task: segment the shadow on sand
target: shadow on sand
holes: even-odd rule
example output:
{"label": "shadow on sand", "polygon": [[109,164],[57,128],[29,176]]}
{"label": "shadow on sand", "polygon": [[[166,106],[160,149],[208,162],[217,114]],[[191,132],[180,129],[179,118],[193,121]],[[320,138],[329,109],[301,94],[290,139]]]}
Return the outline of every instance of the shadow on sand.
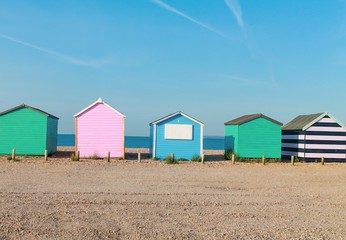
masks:
{"label": "shadow on sand", "polygon": [[[128,160],[138,160],[138,153],[125,153],[125,159]],[[141,159],[150,159],[150,154],[148,153],[141,153]]]}
{"label": "shadow on sand", "polygon": [[66,151],[58,151],[50,156],[50,157],[55,158],[70,158],[73,153],[74,155],[74,151],[68,151],[64,150]]}
{"label": "shadow on sand", "polygon": [[205,155],[205,161],[225,161],[224,155],[222,154],[216,154],[212,155]]}
{"label": "shadow on sand", "polygon": [[[74,151],[69,151],[63,150],[65,151],[58,151],[50,156],[50,157],[55,158],[70,158],[73,153],[74,155]],[[125,159],[128,160],[138,160],[138,153],[125,153]],[[149,153],[141,153],[141,159],[150,159],[150,157]]]}
{"label": "shadow on sand", "polygon": [[[72,150],[65,150],[61,151],[58,151],[50,156],[48,157],[57,158],[70,158],[73,153],[74,155],[74,151]],[[223,154],[215,154],[211,155],[205,155],[205,161],[225,161],[224,156]],[[128,160],[138,160],[138,153],[131,153],[127,152],[126,154],[125,152],[125,159]],[[141,159],[151,159],[149,153],[141,153]]]}

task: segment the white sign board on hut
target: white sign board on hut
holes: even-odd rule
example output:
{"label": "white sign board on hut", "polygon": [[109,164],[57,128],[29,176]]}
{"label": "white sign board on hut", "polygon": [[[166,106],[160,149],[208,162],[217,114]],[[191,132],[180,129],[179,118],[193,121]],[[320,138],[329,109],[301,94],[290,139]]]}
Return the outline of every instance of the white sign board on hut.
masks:
{"label": "white sign board on hut", "polygon": [[165,139],[185,140],[192,140],[193,132],[193,125],[183,124],[165,124]]}

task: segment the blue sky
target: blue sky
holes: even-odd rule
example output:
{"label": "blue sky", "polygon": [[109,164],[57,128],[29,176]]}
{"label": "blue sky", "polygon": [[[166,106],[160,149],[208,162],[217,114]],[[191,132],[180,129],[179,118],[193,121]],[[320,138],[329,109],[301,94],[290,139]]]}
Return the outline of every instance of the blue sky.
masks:
{"label": "blue sky", "polygon": [[59,133],[72,133],[74,129],[73,115],[101,97],[108,103],[126,115],[126,135],[149,135],[148,123],[173,112],[180,110],[204,122],[206,135],[224,135],[224,122],[246,114],[261,113],[285,123],[298,115],[328,111],[341,121],[346,123],[346,1],[318,0],[263,1],[251,0],[168,0],[64,1],[8,1],[0,1],[0,111],[25,103],[60,117]]}

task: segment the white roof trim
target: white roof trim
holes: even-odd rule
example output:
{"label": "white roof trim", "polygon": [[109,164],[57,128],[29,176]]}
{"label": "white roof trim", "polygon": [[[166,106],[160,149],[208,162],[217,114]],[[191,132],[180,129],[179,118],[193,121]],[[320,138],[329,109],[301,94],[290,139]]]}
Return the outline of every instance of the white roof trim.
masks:
{"label": "white roof trim", "polygon": [[120,115],[124,117],[127,117],[120,112],[106,103],[100,98],[98,100],[87,107],[85,108],[81,111],[74,115],[74,117],[77,117],[97,104],[103,104],[105,105]]}
{"label": "white roof trim", "polygon": [[302,130],[304,131],[310,127],[315,123],[322,119],[323,117],[327,116],[334,120],[337,123],[343,128],[346,129],[345,125],[339,121],[333,116],[329,113],[327,112],[322,113],[319,117],[318,117],[305,126],[304,126]]}
{"label": "white roof trim", "polygon": [[170,118],[180,114],[181,115],[203,126],[204,126],[204,123],[201,122],[187,115],[180,111],[173,113],[163,118],[157,120],[149,124],[153,124],[154,125],[164,121]]}

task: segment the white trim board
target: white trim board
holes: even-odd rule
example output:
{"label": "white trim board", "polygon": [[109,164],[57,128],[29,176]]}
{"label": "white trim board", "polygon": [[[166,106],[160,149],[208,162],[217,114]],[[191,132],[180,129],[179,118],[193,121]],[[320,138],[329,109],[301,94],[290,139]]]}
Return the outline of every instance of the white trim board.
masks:
{"label": "white trim board", "polygon": [[203,134],[204,129],[204,125],[199,126],[201,127],[200,130],[200,156],[203,157],[204,157],[203,154],[203,138],[204,132]]}
{"label": "white trim board", "polygon": [[157,126],[155,123],[153,126],[153,158],[157,157],[156,156],[156,138],[157,130]]}
{"label": "white trim board", "polygon": [[149,124],[157,124],[166,120],[180,114],[181,115],[199,124],[204,126],[204,123],[201,122],[196,119],[195,119],[180,111],[173,113],[167,116],[157,120]]}
{"label": "white trim board", "polygon": [[109,105],[100,98],[99,99],[87,107],[82,110],[73,116],[76,117],[77,117],[97,104],[103,104],[111,109],[123,117],[127,117],[126,116],[114,108]]}
{"label": "white trim board", "polygon": [[322,113],[319,117],[318,117],[302,128],[303,131],[307,130],[310,127],[315,123],[319,121],[324,117],[327,116],[332,119],[337,123],[344,129],[346,129],[345,125],[339,121],[333,116],[329,113],[327,112]]}

